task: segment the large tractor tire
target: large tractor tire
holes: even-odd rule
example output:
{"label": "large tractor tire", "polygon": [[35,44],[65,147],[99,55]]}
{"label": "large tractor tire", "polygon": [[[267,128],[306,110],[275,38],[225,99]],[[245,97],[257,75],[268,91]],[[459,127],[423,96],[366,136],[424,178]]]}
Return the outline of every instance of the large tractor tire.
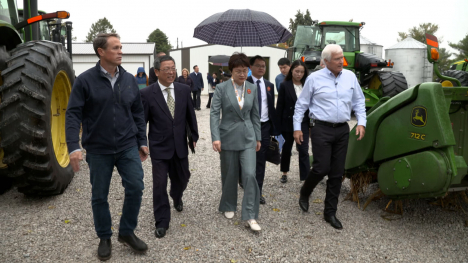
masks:
{"label": "large tractor tire", "polygon": [[3,163],[8,165],[8,176],[12,178],[19,191],[27,195],[51,195],[62,194],[72,179],[74,174],[71,167],[65,137],[65,114],[74,79],[74,74],[71,60],[61,44],[47,41],[33,41],[19,45],[10,52],[11,57],[7,62],[7,68],[2,71],[3,83],[0,87],[1,97],[0,109],[1,113],[0,122],[1,146],[5,152]]}
{"label": "large tractor tire", "polygon": [[[468,72],[459,70],[448,70],[443,73],[444,77],[445,76],[454,78],[460,81],[462,87],[463,86],[468,86]],[[451,81],[453,86],[457,86],[459,85]]]}
{"label": "large tractor tire", "polygon": [[403,74],[399,72],[385,71],[378,71],[378,74],[381,82],[382,94],[384,97],[389,96],[387,97],[392,97],[408,89],[408,85],[406,79]]}
{"label": "large tractor tire", "polygon": [[[12,186],[12,179],[8,176],[8,172],[7,165],[3,163],[4,152],[2,148],[0,148],[0,194],[2,194],[9,190]],[[6,61],[10,59],[10,56],[8,51],[7,51],[5,46],[0,46],[0,86],[3,85],[3,79],[1,76],[1,72],[7,68],[7,65]],[[0,142],[1,140],[1,133],[0,135]],[[0,97],[0,101],[1,103],[1,99]]]}

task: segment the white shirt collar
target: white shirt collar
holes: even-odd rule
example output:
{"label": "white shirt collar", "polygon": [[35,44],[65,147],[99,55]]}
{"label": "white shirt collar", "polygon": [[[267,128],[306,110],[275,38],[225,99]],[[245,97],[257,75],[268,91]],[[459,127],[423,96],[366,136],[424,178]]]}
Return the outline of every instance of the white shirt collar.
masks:
{"label": "white shirt collar", "polygon": [[174,89],[174,86],[172,82],[169,87],[162,85],[159,81],[158,79],[158,83],[162,91],[163,91],[168,88]]}
{"label": "white shirt collar", "polygon": [[254,84],[258,81],[256,80],[260,80],[263,84],[264,82],[263,76],[259,79],[258,79],[252,75],[251,75],[254,82]]}

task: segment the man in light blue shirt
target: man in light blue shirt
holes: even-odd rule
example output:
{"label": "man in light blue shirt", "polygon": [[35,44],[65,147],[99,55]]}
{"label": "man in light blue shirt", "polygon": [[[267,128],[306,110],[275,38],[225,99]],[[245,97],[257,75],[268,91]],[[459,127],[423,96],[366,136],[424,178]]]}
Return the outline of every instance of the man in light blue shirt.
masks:
{"label": "man in light blue shirt", "polygon": [[359,141],[364,137],[366,121],[365,99],[355,74],[351,71],[343,69],[343,52],[340,46],[335,44],[329,44],[323,49],[322,58],[326,67],[309,75],[305,83],[304,88],[296,103],[293,120],[295,141],[300,145],[303,140],[303,135],[301,131],[301,123],[305,112],[309,110],[313,125],[311,130],[312,150],[314,161],[308,177],[301,189],[299,204],[303,211],[308,211],[309,205],[309,198],[316,185],[328,174],[324,214],[324,219],[332,226],[337,229],[342,229],[342,224],[336,217],[337,206],[344,169],[349,136],[349,127],[347,123],[351,118],[351,111],[354,111],[358,122],[356,130]]}

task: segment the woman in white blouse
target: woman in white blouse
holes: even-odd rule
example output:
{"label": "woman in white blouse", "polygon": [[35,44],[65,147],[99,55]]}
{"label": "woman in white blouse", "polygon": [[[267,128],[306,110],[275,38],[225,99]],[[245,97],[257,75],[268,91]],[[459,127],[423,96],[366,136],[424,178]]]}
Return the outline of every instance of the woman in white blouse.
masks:
{"label": "woman in white blouse", "polygon": [[[285,140],[282,151],[281,158],[281,163],[280,167],[282,174],[280,182],[287,183],[287,176],[290,166],[291,152],[294,141],[293,134],[294,130],[293,125],[293,119],[296,101],[302,91],[306,79],[309,74],[306,66],[301,60],[297,60],[292,63],[289,72],[280,86],[277,103],[276,112],[278,121],[277,126],[280,130]],[[299,156],[300,180],[303,181],[307,178],[309,172],[310,166],[308,150],[308,137],[306,137],[301,145],[297,145]],[[309,110],[304,115],[303,121],[300,127],[305,137],[309,135]]]}

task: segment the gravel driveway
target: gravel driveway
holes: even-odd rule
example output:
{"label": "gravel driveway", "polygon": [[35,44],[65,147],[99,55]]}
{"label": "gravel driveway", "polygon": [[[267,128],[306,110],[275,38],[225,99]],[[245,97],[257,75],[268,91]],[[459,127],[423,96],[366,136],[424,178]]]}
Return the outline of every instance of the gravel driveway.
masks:
{"label": "gravel driveway", "polygon": [[[298,205],[300,186],[297,153],[294,149],[288,184],[281,184],[279,166],[267,164],[264,192],[267,204],[261,206],[259,223],[263,230],[259,233],[252,233],[240,219],[240,204],[243,192],[239,190],[238,213],[230,221],[217,211],[220,195],[220,166],[218,154],[212,150],[209,128],[209,109],[204,108],[197,113],[200,133],[200,138],[195,155],[190,154],[191,180],[184,196],[184,210],[181,214],[172,209],[172,222],[164,239],[155,239],[152,203],[152,186],[151,163],[148,159],[143,164],[145,175],[145,186],[138,227],[135,233],[149,245],[147,255],[136,255],[117,241],[117,233],[112,237],[113,254],[109,262],[468,262],[468,228],[466,224],[467,217],[463,211],[448,211],[430,204],[427,200],[413,200],[404,202],[404,216],[391,216],[389,220],[383,210],[390,199],[383,198],[370,204],[365,211],[360,210],[354,202],[342,201],[349,192],[349,180],[343,184],[337,216],[342,221],[344,229],[340,231],[334,229],[323,220],[323,200],[325,196],[325,181],[321,182],[312,195],[309,212],[303,214]],[[84,161],[81,168],[63,195],[44,198],[27,198],[14,189],[0,196],[0,262],[98,262],[96,249],[99,242],[94,231],[90,197],[89,169]],[[119,175],[114,171],[109,197],[113,228],[117,230],[124,196]],[[202,106],[206,105],[207,96],[202,96]],[[464,204],[463,209],[468,212],[468,205]],[[361,198],[361,205],[365,200],[367,195]],[[375,185],[368,192],[375,191]]]}

